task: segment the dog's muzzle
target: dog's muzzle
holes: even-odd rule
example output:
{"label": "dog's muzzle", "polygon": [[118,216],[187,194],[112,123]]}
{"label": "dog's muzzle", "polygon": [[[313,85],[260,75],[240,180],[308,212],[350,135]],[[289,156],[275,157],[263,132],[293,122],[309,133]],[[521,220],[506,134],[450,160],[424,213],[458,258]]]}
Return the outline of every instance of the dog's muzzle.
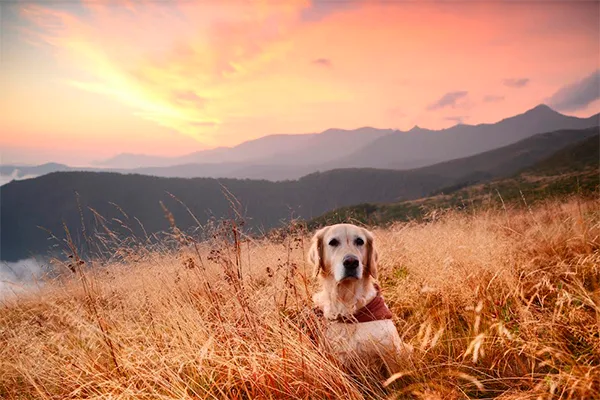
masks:
{"label": "dog's muzzle", "polygon": [[350,278],[359,278],[359,270],[360,262],[356,256],[352,255],[346,255],[343,259],[343,266],[344,268],[343,279]]}

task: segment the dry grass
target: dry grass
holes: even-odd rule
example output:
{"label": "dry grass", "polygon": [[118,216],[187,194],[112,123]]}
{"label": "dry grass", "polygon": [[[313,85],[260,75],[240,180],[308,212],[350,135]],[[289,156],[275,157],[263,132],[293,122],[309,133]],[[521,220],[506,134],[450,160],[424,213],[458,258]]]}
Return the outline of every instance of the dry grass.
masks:
{"label": "dry grass", "polygon": [[415,368],[393,378],[387,386],[367,371],[358,376],[343,372],[329,356],[318,351],[309,339],[306,328],[311,293],[315,290],[304,258],[309,235],[293,226],[282,237],[259,240],[246,239],[233,224],[211,229],[211,239],[198,244],[175,229],[170,239],[152,243],[130,241],[128,246],[104,227],[105,235],[96,240],[117,242],[113,248],[105,244],[101,257],[86,265],[72,248],[68,274],[46,284],[39,292],[3,300],[0,310],[0,398],[66,399],[71,398],[135,399],[238,398],[417,398],[428,399],[495,398],[507,399],[600,398],[600,202],[574,199],[521,210],[489,210],[470,215],[449,212],[422,224],[410,223],[374,231],[380,251],[380,281],[402,337],[416,348]]}

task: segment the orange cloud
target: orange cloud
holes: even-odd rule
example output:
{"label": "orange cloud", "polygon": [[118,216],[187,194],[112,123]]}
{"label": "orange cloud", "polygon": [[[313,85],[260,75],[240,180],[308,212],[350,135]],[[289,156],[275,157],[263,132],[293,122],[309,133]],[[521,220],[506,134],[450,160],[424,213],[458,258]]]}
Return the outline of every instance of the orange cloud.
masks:
{"label": "orange cloud", "polygon": [[[310,133],[333,127],[351,129],[364,126],[407,129],[416,124],[433,129],[450,126],[459,117],[471,123],[492,122],[539,104],[566,85],[583,79],[598,68],[598,3],[474,2],[329,2],[322,0],[238,0],[215,2],[132,0],[116,3],[111,0],[87,0],[57,5],[25,4],[20,13],[32,26],[21,28],[40,49],[52,48],[53,65],[38,65],[35,86],[27,76],[20,80],[4,78],[11,87],[12,99],[0,92],[0,106],[12,111],[0,117],[0,129],[29,133],[26,140],[15,136],[10,145],[19,145],[19,140],[52,145],[59,142],[69,145],[75,141],[91,144],[105,152],[148,151],[159,153],[192,151],[204,146],[234,145],[242,141],[274,133]],[[430,107],[449,93],[469,93],[453,102],[454,107]],[[576,111],[586,116],[598,110],[598,101]],[[38,118],[29,118],[28,111],[34,101]],[[515,89],[505,84],[513,81],[522,87]]]}
{"label": "orange cloud", "polygon": [[253,105],[260,104],[252,99],[252,92],[240,93],[240,88],[253,89],[255,94],[275,89],[265,81],[270,65],[283,57],[290,46],[284,37],[298,23],[301,10],[310,4],[305,1],[285,1],[236,2],[218,7],[204,3],[182,2],[167,5],[150,1],[128,3],[124,6],[116,6],[108,2],[85,1],[79,10],[60,11],[38,5],[29,5],[23,8],[23,15],[32,20],[41,32],[36,37],[55,48],[57,58],[71,65],[85,75],[87,79],[70,79],[68,83],[80,89],[108,96],[132,108],[136,115],[193,137],[204,142],[215,142],[216,128],[228,117],[253,115]]}

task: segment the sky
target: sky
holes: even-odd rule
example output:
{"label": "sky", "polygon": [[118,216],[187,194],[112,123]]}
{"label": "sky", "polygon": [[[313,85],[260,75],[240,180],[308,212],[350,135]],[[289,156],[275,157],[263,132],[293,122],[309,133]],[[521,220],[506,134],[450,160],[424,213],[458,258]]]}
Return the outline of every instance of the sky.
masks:
{"label": "sky", "polygon": [[122,153],[174,156],[220,146],[231,146],[266,135],[322,132],[329,128],[353,129],[365,126],[408,130],[415,125],[436,130],[460,123],[494,122],[544,103],[565,114],[586,117],[600,111],[600,3],[596,1],[529,1],[263,0],[1,0],[0,5],[0,154],[2,163],[35,164],[52,161],[81,166]]}

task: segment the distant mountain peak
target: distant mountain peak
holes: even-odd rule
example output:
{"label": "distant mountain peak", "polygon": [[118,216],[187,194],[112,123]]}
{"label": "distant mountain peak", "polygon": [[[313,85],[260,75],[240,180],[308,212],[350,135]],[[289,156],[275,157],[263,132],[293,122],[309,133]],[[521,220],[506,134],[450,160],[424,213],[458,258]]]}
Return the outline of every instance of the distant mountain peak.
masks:
{"label": "distant mountain peak", "polygon": [[[542,103],[520,114],[515,115],[504,119],[498,122],[500,123],[512,121],[518,121],[522,123],[526,121],[530,122],[535,121],[552,121],[556,122],[556,118],[568,118],[568,117],[556,111],[547,105]],[[541,134],[541,131],[537,132]]]}
{"label": "distant mountain peak", "polygon": [[67,167],[67,165],[61,163],[53,162],[48,162],[46,163],[40,164],[39,167],[46,167],[51,168],[49,167],[56,168]]}
{"label": "distant mountain peak", "polygon": [[340,131],[344,131],[344,129],[334,128],[329,128],[317,134],[326,134],[324,135],[331,133],[335,133]]}
{"label": "distant mountain peak", "polygon": [[386,128],[377,128],[370,126],[364,126],[359,128],[353,129],[331,128],[328,129],[318,134],[322,135],[350,133],[376,133],[382,130],[386,130]]}
{"label": "distant mountain peak", "polygon": [[525,114],[532,113],[546,113],[559,114],[559,113],[547,105],[542,103],[531,109],[525,112]]}

